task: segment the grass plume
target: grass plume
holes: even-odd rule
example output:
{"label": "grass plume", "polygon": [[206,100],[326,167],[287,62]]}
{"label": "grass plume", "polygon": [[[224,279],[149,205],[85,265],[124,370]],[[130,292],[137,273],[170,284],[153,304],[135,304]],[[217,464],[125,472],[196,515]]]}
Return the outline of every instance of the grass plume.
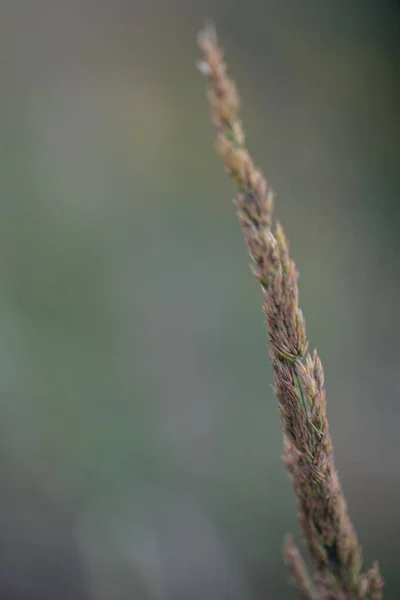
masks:
{"label": "grass plume", "polygon": [[309,353],[305,322],[298,303],[297,271],[289,252],[287,239],[280,224],[272,225],[274,194],[262,173],[255,164],[247,148],[242,124],[238,116],[239,98],[235,84],[227,75],[227,70],[214,28],[208,25],[199,35],[198,42],[202,57],[198,67],[208,80],[208,95],[218,151],[237,191],[235,205],[247,248],[252,259],[251,269],[261,286],[264,301],[263,306],[268,330],[269,352],[273,367],[275,392],[278,399],[283,433],[283,457],[297,498],[299,523],[313,570],[310,576],[298,549],[291,538],[287,538],[284,545],[284,557],[301,598],[308,600],[343,600],[352,599],[381,600],[383,582],[376,562],[368,572],[362,572],[362,551],[350,519],[334,462],[332,442],[327,421],[323,368],[317,352]]}

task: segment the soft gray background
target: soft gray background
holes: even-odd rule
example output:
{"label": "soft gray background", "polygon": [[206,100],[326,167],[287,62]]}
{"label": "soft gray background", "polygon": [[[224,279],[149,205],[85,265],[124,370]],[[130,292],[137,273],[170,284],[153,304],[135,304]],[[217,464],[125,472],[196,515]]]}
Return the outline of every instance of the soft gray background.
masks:
{"label": "soft gray background", "polygon": [[386,600],[399,598],[400,408],[399,356],[400,188],[400,6],[388,0],[1,0],[0,282],[0,597],[9,600],[281,600],[297,598],[281,560],[283,534],[297,531],[293,494],[280,459],[281,439],[276,401],[271,391],[260,292],[247,267],[248,261],[231,202],[232,188],[215,153],[203,78],[195,71],[197,31],[207,17],[214,19],[240,90],[249,145],[277,193],[277,212],[287,232],[300,274],[301,305],[306,316],[311,344],[318,346],[326,371],[329,415],[338,466],[350,508],[368,559],[379,558],[386,581]]}

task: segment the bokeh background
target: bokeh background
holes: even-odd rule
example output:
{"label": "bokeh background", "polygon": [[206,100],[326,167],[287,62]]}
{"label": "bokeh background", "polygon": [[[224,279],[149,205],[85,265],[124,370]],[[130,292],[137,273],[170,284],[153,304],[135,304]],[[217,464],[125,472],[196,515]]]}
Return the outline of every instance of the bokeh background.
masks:
{"label": "bokeh background", "polygon": [[298,537],[293,494],[281,461],[281,436],[276,401],[272,393],[260,292],[248,269],[248,259],[231,202],[233,190],[215,153],[204,81],[195,68],[197,31],[209,17],[216,23],[243,101],[243,115],[250,147],[277,192],[277,212],[287,232],[300,274],[301,305],[307,320],[311,345],[317,345],[325,366],[329,416],[340,476],[368,562],[378,557],[386,582],[386,600],[399,598],[400,410],[399,352],[400,256],[400,5],[383,0],[1,0],[0,180],[1,192],[0,245],[0,597],[9,600],[228,600],[295,599],[281,556],[282,537],[291,530]]}

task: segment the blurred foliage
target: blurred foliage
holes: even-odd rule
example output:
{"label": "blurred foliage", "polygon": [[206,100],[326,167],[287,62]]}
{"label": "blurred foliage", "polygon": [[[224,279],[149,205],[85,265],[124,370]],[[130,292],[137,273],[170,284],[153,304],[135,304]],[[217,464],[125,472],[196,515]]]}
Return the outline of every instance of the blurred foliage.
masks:
{"label": "blurred foliage", "polygon": [[280,458],[281,442],[276,403],[269,385],[271,380],[259,292],[247,269],[247,259],[230,200],[232,193],[213,152],[204,83],[195,71],[195,34],[207,16],[215,20],[242,93],[249,144],[277,192],[277,214],[284,223],[300,273],[301,300],[312,342],[317,344],[326,369],[329,413],[340,476],[367,558],[378,557],[387,583],[385,599],[397,598],[400,587],[397,559],[400,446],[397,307],[400,299],[399,260],[400,41],[400,8],[396,2],[263,0],[206,2],[199,0],[96,0],[15,0],[2,2],[3,46],[0,161],[2,202],[0,229],[1,419],[0,596],[10,599],[110,599],[295,598],[280,558],[283,534],[296,529],[294,501]]}

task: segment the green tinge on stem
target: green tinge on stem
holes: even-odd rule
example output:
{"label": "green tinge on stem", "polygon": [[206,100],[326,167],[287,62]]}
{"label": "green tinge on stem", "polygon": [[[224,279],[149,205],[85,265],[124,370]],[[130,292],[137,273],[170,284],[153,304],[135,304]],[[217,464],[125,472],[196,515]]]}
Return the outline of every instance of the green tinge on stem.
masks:
{"label": "green tinge on stem", "polygon": [[298,399],[300,404],[304,410],[306,416],[307,424],[310,425],[308,407],[308,402],[305,397],[300,378],[297,373],[296,370],[293,375],[297,390],[298,394]]}

